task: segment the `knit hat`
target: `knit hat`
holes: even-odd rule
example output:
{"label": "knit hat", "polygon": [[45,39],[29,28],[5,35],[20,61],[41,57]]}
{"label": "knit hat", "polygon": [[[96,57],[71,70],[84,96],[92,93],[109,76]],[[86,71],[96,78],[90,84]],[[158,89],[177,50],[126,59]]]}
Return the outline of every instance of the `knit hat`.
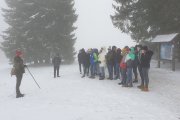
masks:
{"label": "knit hat", "polygon": [[18,56],[22,55],[22,54],[21,50],[17,49],[16,52],[16,56]]}

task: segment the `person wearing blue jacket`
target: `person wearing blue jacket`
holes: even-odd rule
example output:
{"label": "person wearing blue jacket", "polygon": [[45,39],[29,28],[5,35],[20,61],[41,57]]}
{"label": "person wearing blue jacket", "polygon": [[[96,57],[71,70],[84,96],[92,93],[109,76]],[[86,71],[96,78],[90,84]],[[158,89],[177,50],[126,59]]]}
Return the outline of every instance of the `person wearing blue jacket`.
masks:
{"label": "person wearing blue jacket", "polygon": [[97,63],[98,62],[98,58],[97,55],[93,49],[92,48],[90,55],[90,66],[91,76],[88,78],[95,78],[96,62]]}

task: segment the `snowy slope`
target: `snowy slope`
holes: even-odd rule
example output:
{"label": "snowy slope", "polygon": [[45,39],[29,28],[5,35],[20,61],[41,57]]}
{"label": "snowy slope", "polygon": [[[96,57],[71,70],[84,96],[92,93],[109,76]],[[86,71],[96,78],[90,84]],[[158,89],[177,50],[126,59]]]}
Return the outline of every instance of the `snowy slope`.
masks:
{"label": "snowy slope", "polygon": [[3,120],[179,120],[180,116],[180,88],[179,86],[180,82],[179,78],[180,76],[179,72],[171,72],[171,70],[159,69],[155,68],[154,62],[152,68],[150,71],[150,92],[147,93],[143,92],[136,88],[137,84],[135,84],[133,88],[123,88],[117,84],[121,81],[117,80],[107,80],[101,81],[97,79],[81,78],[76,64],[72,65],[66,65],[62,66],[60,72],[62,77],[53,79],[53,70],[51,66],[47,67],[33,68],[29,68],[37,81],[40,85],[42,89],[39,89],[33,81],[27,70],[24,76],[21,87],[21,91],[27,95],[23,98],[17,99],[15,97],[15,76],[12,77],[9,75],[10,67],[0,69],[0,119]]}

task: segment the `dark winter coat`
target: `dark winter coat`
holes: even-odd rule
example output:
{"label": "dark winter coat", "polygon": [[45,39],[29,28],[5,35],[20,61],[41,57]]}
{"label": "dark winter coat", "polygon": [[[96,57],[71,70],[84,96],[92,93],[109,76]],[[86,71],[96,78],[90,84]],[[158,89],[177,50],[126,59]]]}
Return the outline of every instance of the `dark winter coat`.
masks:
{"label": "dark winter coat", "polygon": [[116,60],[117,55],[116,57],[117,54],[116,51],[112,51],[112,62],[113,60],[112,64],[115,65],[117,58]]}
{"label": "dark winter coat", "polygon": [[61,62],[61,57],[59,56],[55,56],[52,61],[53,65],[56,66],[60,66]]}
{"label": "dark winter coat", "polygon": [[81,54],[82,60],[82,64],[86,67],[88,67],[90,63],[90,59],[89,61],[90,57],[89,54],[85,53],[87,52],[82,52]]}
{"label": "dark winter coat", "polygon": [[126,67],[128,68],[132,68],[134,64],[134,60],[129,59],[126,63]]}
{"label": "dark winter coat", "polygon": [[115,57],[115,63],[118,63],[118,65],[121,61],[123,57],[121,54],[121,51],[117,51]]}
{"label": "dark winter coat", "polygon": [[24,70],[25,64],[24,66],[23,61],[21,57],[17,56],[15,56],[14,59],[14,65],[13,65],[15,69],[15,74],[18,75],[16,74],[21,74],[25,73],[25,68]]}
{"label": "dark winter coat", "polygon": [[83,60],[82,56],[82,52],[79,52],[78,55],[78,61],[81,65]]}
{"label": "dark winter coat", "polygon": [[137,56],[138,53],[135,53],[135,57],[133,65],[133,67],[137,67],[139,62],[138,58],[138,54]]}
{"label": "dark winter coat", "polygon": [[107,64],[113,64],[114,61],[113,56],[113,52],[111,50],[107,52],[109,53],[106,54],[106,60]]}
{"label": "dark winter coat", "polygon": [[142,56],[141,57],[140,64],[142,68],[150,68],[150,63],[153,53],[151,50],[149,50],[145,53],[140,55]]}

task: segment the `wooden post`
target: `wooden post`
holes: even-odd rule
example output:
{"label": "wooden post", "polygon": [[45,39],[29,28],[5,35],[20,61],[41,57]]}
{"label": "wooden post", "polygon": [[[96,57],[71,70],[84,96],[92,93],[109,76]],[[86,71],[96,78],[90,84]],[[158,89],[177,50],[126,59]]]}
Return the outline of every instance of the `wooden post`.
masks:
{"label": "wooden post", "polygon": [[159,42],[157,46],[158,48],[158,56],[157,54],[158,63],[157,67],[160,68],[160,44]]}

